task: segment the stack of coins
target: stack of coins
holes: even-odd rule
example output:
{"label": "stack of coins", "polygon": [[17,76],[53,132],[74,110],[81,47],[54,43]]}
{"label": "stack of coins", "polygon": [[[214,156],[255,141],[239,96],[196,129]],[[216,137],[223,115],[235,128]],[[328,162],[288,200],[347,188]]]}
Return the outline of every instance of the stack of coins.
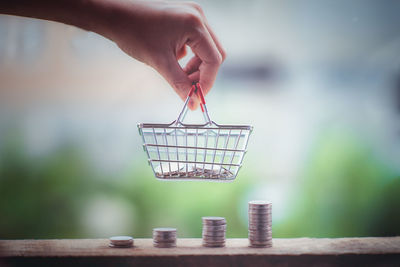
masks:
{"label": "stack of coins", "polygon": [[134,242],[133,243],[133,238],[129,236],[115,236],[109,238],[110,243],[109,244],[110,247],[119,248],[123,248],[132,247]]}
{"label": "stack of coins", "polygon": [[153,231],[153,243],[154,247],[163,248],[167,248],[176,247],[176,244],[177,232],[176,228],[154,228]]}
{"label": "stack of coins", "polygon": [[203,246],[208,247],[224,247],[225,245],[226,222],[225,218],[221,217],[204,217],[202,218],[203,224],[202,236],[203,240]]}
{"label": "stack of coins", "polygon": [[249,236],[250,247],[272,247],[272,203],[265,201],[249,201],[249,208],[248,212],[249,216],[249,233],[248,238]]}

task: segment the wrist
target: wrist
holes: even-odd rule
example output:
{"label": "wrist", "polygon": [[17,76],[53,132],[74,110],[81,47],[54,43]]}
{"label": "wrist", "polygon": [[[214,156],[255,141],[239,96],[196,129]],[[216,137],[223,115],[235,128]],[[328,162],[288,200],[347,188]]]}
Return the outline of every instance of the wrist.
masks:
{"label": "wrist", "polygon": [[[118,29],[125,26],[120,22],[124,20],[123,19],[125,13],[131,6],[132,2],[124,0],[82,0],[80,6],[80,14],[82,14],[78,27],[97,33],[109,39],[114,40],[114,36],[118,33]],[[130,14],[130,19],[133,20],[134,19],[134,15]]]}

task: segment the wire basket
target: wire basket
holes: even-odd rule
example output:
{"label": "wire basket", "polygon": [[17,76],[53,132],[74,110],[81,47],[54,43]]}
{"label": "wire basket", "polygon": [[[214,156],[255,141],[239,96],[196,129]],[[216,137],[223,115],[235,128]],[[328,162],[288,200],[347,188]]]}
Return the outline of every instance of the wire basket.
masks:
{"label": "wire basket", "polygon": [[[193,85],[184,104],[184,106],[177,119],[169,124],[158,124],[142,123],[138,124],[139,132],[143,140],[143,147],[148,157],[148,161],[153,170],[155,177],[162,180],[198,180],[231,181],[235,179],[242,164],[243,158],[246,152],[249,136],[252,130],[252,126],[242,125],[220,125],[212,121],[209,116],[202,91],[199,83]],[[187,105],[189,100],[193,93],[197,94],[201,101],[200,105],[206,124],[185,124],[183,121],[188,110]]]}

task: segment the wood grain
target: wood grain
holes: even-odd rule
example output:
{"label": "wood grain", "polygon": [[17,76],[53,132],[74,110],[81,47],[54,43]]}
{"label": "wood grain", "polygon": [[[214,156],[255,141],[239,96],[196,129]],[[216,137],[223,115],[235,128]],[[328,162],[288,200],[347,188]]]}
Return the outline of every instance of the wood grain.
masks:
{"label": "wood grain", "polygon": [[201,239],[178,239],[176,248],[168,248],[162,249],[152,247],[152,239],[134,239],[135,246],[131,248],[109,248],[107,239],[74,239],[52,240],[0,240],[0,265],[11,266],[22,264],[58,265],[65,266],[70,264],[83,265],[114,266],[112,265],[161,266],[225,266],[266,265],[273,266],[354,266],[358,265],[379,266],[400,266],[400,237],[384,237],[380,238],[339,238],[335,239],[319,238],[273,239],[273,248],[249,248],[247,239],[228,239],[226,247],[222,248],[206,248],[201,246]]}

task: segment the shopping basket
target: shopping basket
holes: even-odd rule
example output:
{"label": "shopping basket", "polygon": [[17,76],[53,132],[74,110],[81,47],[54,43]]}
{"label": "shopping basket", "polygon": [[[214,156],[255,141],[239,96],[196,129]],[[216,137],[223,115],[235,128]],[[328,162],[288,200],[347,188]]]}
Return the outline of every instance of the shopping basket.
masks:
{"label": "shopping basket", "polygon": [[[199,83],[195,83],[192,87],[187,97],[182,110],[176,120],[169,124],[138,123],[138,128],[143,140],[143,147],[147,155],[149,164],[152,168],[156,178],[164,180],[196,180],[231,181],[235,179],[242,164],[243,158],[246,152],[249,136],[252,131],[252,126],[244,125],[219,125],[210,119],[202,90]],[[205,124],[185,124],[183,121],[186,115],[188,108],[187,106],[190,98],[193,94],[197,94],[200,100],[200,106],[205,120]]]}

